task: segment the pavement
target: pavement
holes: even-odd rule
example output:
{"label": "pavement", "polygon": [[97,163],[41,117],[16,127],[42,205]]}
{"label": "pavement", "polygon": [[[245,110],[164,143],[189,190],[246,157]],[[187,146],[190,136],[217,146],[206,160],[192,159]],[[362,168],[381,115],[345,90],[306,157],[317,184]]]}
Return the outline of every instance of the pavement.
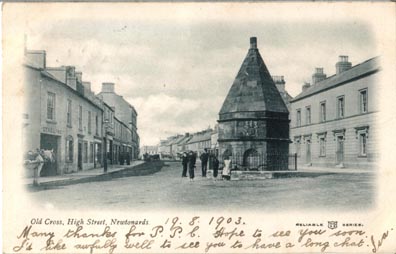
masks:
{"label": "pavement", "polygon": [[[61,175],[51,176],[39,177],[38,180],[39,185],[54,185],[59,184],[63,185],[65,184],[72,183],[83,180],[87,180],[105,176],[124,171],[135,167],[144,163],[144,161],[132,161],[130,165],[109,165],[106,172],[104,172],[104,167],[75,172],[67,174]],[[33,177],[29,177],[24,179],[24,184],[28,186],[33,185]]]}

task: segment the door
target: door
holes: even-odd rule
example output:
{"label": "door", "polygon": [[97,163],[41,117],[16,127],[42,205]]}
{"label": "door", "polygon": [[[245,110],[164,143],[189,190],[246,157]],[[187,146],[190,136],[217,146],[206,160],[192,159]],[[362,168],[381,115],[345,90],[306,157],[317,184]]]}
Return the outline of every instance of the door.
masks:
{"label": "door", "polygon": [[311,140],[306,140],[306,164],[311,164]]}
{"label": "door", "polygon": [[82,169],[82,142],[78,142],[78,170],[81,171]]}
{"label": "door", "polygon": [[344,137],[342,136],[338,136],[337,138],[337,142],[336,159],[336,164],[338,165],[342,165],[344,161]]}

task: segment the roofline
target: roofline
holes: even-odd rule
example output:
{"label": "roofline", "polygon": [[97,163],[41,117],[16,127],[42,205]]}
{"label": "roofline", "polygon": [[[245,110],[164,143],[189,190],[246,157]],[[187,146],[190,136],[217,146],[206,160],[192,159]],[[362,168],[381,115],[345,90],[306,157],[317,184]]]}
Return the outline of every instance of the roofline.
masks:
{"label": "roofline", "polygon": [[[341,82],[337,83],[335,83],[329,87],[325,88],[309,94],[296,98],[300,95],[297,95],[294,99],[290,100],[290,103],[295,102],[300,100],[314,95],[337,87],[346,83],[360,79],[364,77],[369,76],[376,73],[380,71],[380,66],[376,67],[372,70],[357,76],[352,77]],[[354,66],[347,70],[348,71],[353,69],[372,60],[381,58],[379,57],[381,56],[377,56],[366,60]],[[335,74],[317,83],[317,85],[320,85],[323,81],[328,80],[340,74]]]}
{"label": "roofline", "polygon": [[29,68],[40,71],[45,70],[42,68],[36,67],[31,65],[28,63],[23,63],[22,65],[28,68]]}
{"label": "roofline", "polygon": [[45,69],[40,71],[40,74],[56,82],[65,87],[71,91],[78,96],[82,98],[86,101],[88,102],[97,108],[99,108],[102,112],[103,110],[103,109],[94,103],[86,97],[82,95],[75,90],[70,87],[66,84],[56,79],[50,74],[46,72],[45,73]]}
{"label": "roofline", "polygon": [[129,128],[127,124],[126,124],[115,116],[114,115],[114,119],[121,123],[123,125],[132,132],[132,129]]}
{"label": "roofline", "polygon": [[337,83],[327,88],[322,89],[312,93],[306,95],[295,99],[293,99],[289,102],[291,103],[296,102],[301,100],[312,96],[322,92],[327,91],[340,86],[347,83],[358,80],[367,76],[369,76],[376,73],[380,71],[380,70],[378,67],[377,69],[367,72],[358,76],[353,77],[344,81]]}

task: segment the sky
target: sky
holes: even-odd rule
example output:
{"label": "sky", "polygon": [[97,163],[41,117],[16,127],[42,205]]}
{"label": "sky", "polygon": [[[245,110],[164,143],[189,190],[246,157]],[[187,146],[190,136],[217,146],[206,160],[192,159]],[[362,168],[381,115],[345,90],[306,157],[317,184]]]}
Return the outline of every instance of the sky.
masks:
{"label": "sky", "polygon": [[47,66],[73,65],[78,70],[83,72],[83,81],[90,81],[93,92],[100,92],[102,82],[114,82],[116,91],[135,107],[138,113],[138,131],[142,145],[153,145],[171,135],[196,132],[215,125],[220,108],[249,48],[249,38],[253,36],[257,37],[259,51],[272,75],[283,75],[286,82],[286,89],[293,97],[300,93],[303,82],[310,82],[315,67],[322,67],[328,76],[335,74],[335,66],[339,55],[348,55],[353,66],[377,55],[376,41],[369,25],[355,20],[329,21],[327,20],[312,22],[302,20],[298,22],[282,19],[261,20],[249,19],[245,21],[227,16],[217,19],[196,18],[187,21],[180,17],[172,19],[171,15],[165,20],[124,17],[104,18],[97,17],[91,18],[76,17],[64,19],[60,18],[51,22],[43,22],[28,26],[27,33],[27,49],[47,50]]}

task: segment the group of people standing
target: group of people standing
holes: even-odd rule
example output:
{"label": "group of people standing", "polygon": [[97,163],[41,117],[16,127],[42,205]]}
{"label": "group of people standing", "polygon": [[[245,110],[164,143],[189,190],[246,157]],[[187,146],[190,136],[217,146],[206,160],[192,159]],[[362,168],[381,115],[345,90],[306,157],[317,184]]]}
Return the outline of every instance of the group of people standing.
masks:
{"label": "group of people standing", "polygon": [[[189,152],[184,152],[181,157],[182,161],[183,170],[182,173],[182,177],[187,177],[187,168],[190,180],[192,182],[195,176],[195,172],[197,155],[195,152],[191,151]],[[215,180],[217,179],[219,167],[219,161],[216,155],[210,155],[207,150],[208,149],[204,149],[204,152],[200,155],[201,165],[202,177],[207,177],[207,172],[208,162],[210,158],[212,158],[213,166],[213,176]],[[230,172],[229,168],[230,164],[230,160],[229,159],[227,164],[225,159],[225,164],[223,170],[223,174],[222,172],[223,179],[230,180]]]}

